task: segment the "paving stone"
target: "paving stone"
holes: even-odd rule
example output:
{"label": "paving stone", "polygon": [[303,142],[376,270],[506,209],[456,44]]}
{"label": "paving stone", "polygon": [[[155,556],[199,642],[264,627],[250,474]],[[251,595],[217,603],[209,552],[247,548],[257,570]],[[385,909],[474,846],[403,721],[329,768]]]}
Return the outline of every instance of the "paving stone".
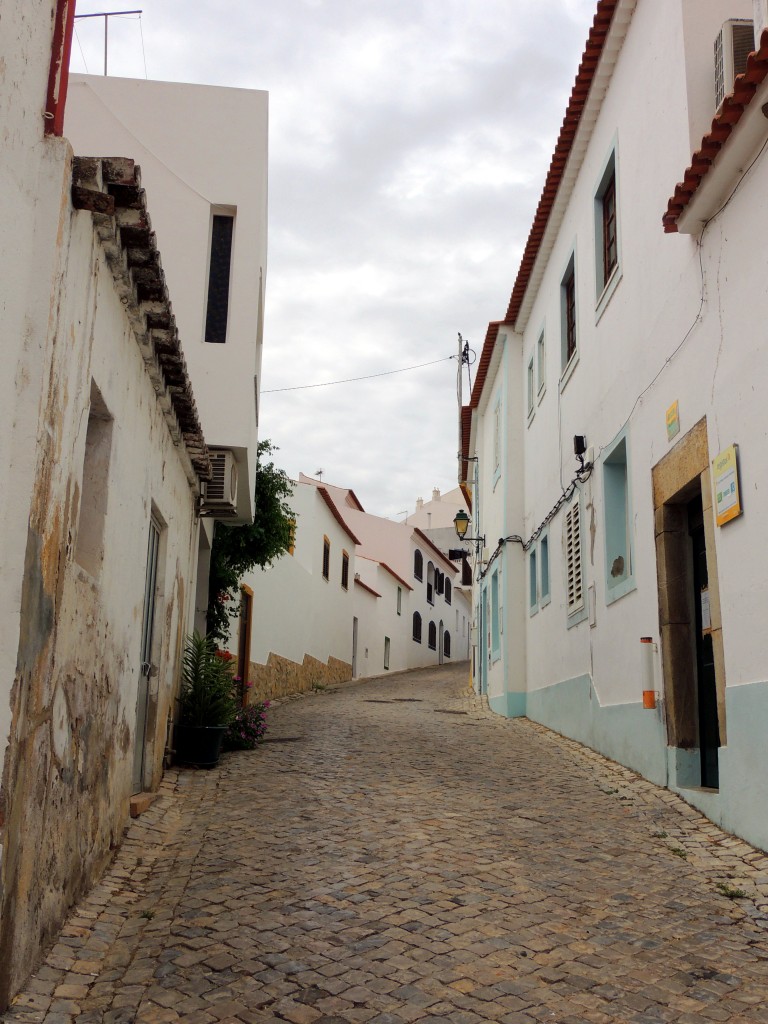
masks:
{"label": "paving stone", "polygon": [[[672,794],[533,722],[499,718],[466,689],[466,667],[450,666],[352,684],[276,704],[270,716],[270,738],[304,737],[301,743],[269,743],[255,751],[226,754],[217,770],[168,772],[150,809],[129,824],[122,849],[98,886],[74,910],[40,969],[3,1020],[39,1024],[320,1024],[554,1024],[768,1024],[768,855],[726,834]],[[744,899],[728,900],[717,888],[718,882],[746,890]]]}

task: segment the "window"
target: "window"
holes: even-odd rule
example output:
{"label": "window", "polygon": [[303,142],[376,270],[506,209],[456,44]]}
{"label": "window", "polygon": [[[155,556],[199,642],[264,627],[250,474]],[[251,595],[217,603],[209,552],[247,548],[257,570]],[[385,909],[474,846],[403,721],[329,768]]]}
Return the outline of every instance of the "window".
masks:
{"label": "window", "polygon": [[446,579],[444,589],[445,601],[447,605],[451,605],[452,599],[452,585],[450,580]]}
{"label": "window", "polygon": [[384,641],[384,669],[389,671],[390,655],[390,638],[385,636]]}
{"label": "window", "polygon": [[548,533],[546,533],[541,536],[539,543],[539,552],[538,556],[539,566],[539,605],[542,607],[549,603],[551,598],[549,556]]}
{"label": "window", "polygon": [[447,629],[444,633],[443,642],[443,653],[446,658],[450,658],[451,654],[451,638],[450,633]]}
{"label": "window", "polygon": [[536,352],[538,383],[538,395],[542,396],[545,388],[546,380],[546,366],[545,335],[543,330],[538,339]]}
{"label": "window", "polygon": [[86,434],[79,517],[74,556],[75,561],[93,577],[99,576],[103,559],[103,538],[107,512],[109,475],[112,442],[113,420],[95,383],[91,380],[90,405]]}
{"label": "window", "polygon": [[211,229],[211,244],[209,258],[209,273],[205,330],[205,342],[223,344],[226,340],[227,329],[234,219],[234,215],[230,213],[215,213],[212,218]]}
{"label": "window", "polygon": [[502,427],[501,400],[499,396],[496,402],[494,409],[493,458],[493,464],[494,468],[493,477],[493,485],[495,486],[501,475],[501,433]]}
{"label": "window", "polygon": [[423,579],[423,555],[417,548],[414,553],[414,577],[420,581]]}
{"label": "window", "polygon": [[537,551],[535,545],[529,552],[528,562],[529,572],[529,610],[531,614],[535,614],[538,610],[538,584],[537,561]]}
{"label": "window", "polygon": [[437,631],[435,623],[431,620],[428,627],[428,648],[435,651],[437,647]]}
{"label": "window", "polygon": [[607,283],[613,271],[617,265],[616,204],[616,198],[615,179],[612,177],[602,197],[602,269],[603,287]]}
{"label": "window", "polygon": [[330,541],[328,537],[324,535],[323,542],[323,549],[322,572],[323,577],[327,580],[329,579],[330,565]]}
{"label": "window", "polygon": [[434,605],[435,577],[435,569],[434,565],[430,560],[427,567],[427,602]]}
{"label": "window", "polygon": [[577,494],[573,499],[573,503],[566,513],[564,526],[565,536],[566,571],[566,603],[567,611],[569,618],[584,610],[580,506],[580,498]]}
{"label": "window", "polygon": [[413,617],[413,640],[418,643],[422,643],[422,619],[419,612],[414,612]]}
{"label": "window", "polygon": [[605,572],[607,603],[611,603],[634,588],[631,536],[626,434],[622,433],[605,451],[603,458],[603,477],[606,563]]}
{"label": "window", "polygon": [[402,589],[399,585],[397,588],[397,606],[396,604],[397,611],[397,615],[402,615]]}
{"label": "window", "polygon": [[349,555],[346,551],[342,551],[341,585],[343,589],[348,590],[349,580]]}
{"label": "window", "polygon": [[495,570],[491,578],[491,651],[493,660],[497,660],[500,656],[500,612],[499,599],[500,595],[499,584],[499,574]]}
{"label": "window", "polygon": [[532,418],[535,410],[535,394],[536,396],[535,381],[534,358],[532,355],[527,365],[527,411],[529,420]]}
{"label": "window", "polygon": [[576,295],[575,264],[575,253],[572,253],[564,276],[561,283],[561,330],[562,352],[562,368],[566,368],[576,354],[577,348]]}
{"label": "window", "polygon": [[615,150],[608,159],[595,195],[595,232],[596,254],[596,290],[598,299],[605,289],[618,265],[618,227]]}

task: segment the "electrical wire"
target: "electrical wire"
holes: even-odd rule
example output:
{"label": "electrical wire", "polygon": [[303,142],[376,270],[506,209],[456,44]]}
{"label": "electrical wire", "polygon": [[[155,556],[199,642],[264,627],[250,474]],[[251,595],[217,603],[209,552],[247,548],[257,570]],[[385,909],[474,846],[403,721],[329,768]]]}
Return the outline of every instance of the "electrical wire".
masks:
{"label": "electrical wire", "polygon": [[452,360],[456,356],[452,355],[447,357],[408,367],[351,378],[337,380],[313,384],[272,389],[262,389],[260,393],[262,395],[272,393],[284,392],[318,388],[353,382],[361,381],[410,371]]}
{"label": "electrical wire", "polygon": [[78,26],[74,25],[74,32],[76,40],[78,45],[85,69],[86,73],[88,74],[90,73],[88,68],[87,63],[80,39],[77,31],[77,27]]}
{"label": "electrical wire", "polygon": [[145,43],[143,33],[142,17],[139,14],[138,19],[140,31],[143,61],[145,74],[145,79],[148,79],[147,65],[146,58]]}

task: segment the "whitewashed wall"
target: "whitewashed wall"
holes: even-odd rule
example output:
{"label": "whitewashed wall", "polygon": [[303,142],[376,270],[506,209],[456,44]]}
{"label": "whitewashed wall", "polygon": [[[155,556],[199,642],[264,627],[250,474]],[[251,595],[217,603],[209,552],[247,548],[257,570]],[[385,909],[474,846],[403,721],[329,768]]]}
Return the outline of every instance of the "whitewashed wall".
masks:
{"label": "whitewashed wall", "polygon": [[[763,846],[768,840],[760,808],[766,801],[763,731],[768,719],[768,665],[761,633],[768,606],[760,497],[768,487],[762,383],[768,374],[768,352],[762,327],[767,315],[765,235],[768,219],[762,184],[768,164],[758,144],[724,190],[723,202],[737,189],[702,235],[665,234],[660,218],[714,114],[712,42],[725,18],[752,15],[752,3],[639,0],[595,124],[587,116],[579,132],[592,131],[586,152],[528,312],[517,321],[523,336],[520,372],[509,379],[520,404],[508,414],[507,429],[522,432],[525,537],[532,535],[574,474],[573,435],[583,434],[594,453],[596,471],[581,489],[585,591],[594,587],[594,614],[568,624],[562,510],[549,525],[551,602],[532,613],[526,602],[518,624],[525,631],[527,700],[525,712],[661,782],[675,785],[716,820]],[[660,713],[639,711],[643,686],[640,636],[661,637],[651,470],[703,418],[706,422],[710,459],[731,442],[739,443],[745,516],[714,532],[723,620],[728,738],[721,750],[721,792],[701,795],[676,783]],[[615,601],[607,600],[603,472],[605,449],[626,430],[634,588]],[[610,151],[616,154],[620,268],[617,284],[600,303],[595,270],[595,196]],[[564,375],[561,357],[561,283],[572,252],[576,263],[578,359]],[[543,330],[546,341],[545,386],[528,417],[526,368]],[[476,436],[481,465],[487,458],[498,375],[489,374]],[[499,521],[498,506],[481,471],[482,532],[494,534]],[[666,410],[679,401],[680,435],[668,440]],[[654,664],[656,688],[663,690],[660,656]],[[768,97],[765,84],[753,101],[758,110]]]}
{"label": "whitewashed wall", "polygon": [[[64,129],[78,155],[112,154],[131,157],[140,165],[187,362],[206,439],[210,445],[234,449],[238,457],[240,472],[238,506],[241,521],[252,520],[257,436],[255,379],[260,379],[267,244],[267,136],[268,94],[262,91],[103,77],[72,75]],[[211,215],[216,206],[236,207],[227,338],[226,344],[205,344],[204,336]]]}

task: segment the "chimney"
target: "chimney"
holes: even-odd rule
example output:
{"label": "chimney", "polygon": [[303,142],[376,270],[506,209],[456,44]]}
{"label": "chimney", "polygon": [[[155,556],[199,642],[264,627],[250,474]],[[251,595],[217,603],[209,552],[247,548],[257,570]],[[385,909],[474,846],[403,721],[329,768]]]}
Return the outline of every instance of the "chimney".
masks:
{"label": "chimney", "polygon": [[417,511],[423,508],[423,498],[419,497],[416,502],[416,509]]}
{"label": "chimney", "polygon": [[432,501],[440,501],[441,497],[441,493],[439,488],[434,488],[432,492]]}

